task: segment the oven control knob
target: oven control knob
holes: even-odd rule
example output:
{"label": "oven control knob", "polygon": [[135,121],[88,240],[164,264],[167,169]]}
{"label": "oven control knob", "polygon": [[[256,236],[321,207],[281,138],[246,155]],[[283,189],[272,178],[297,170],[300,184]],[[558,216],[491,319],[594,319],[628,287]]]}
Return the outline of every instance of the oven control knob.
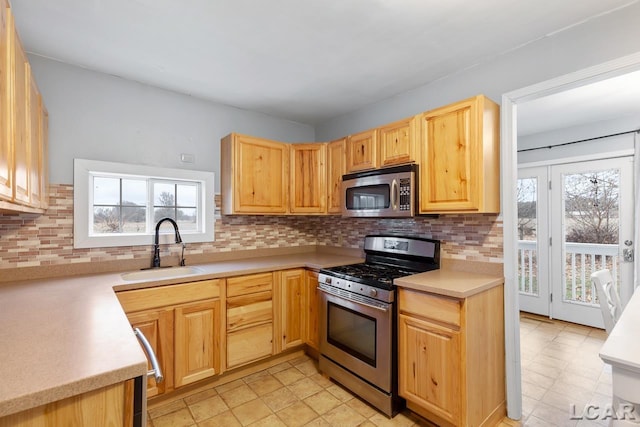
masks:
{"label": "oven control knob", "polygon": [[369,296],[374,297],[376,297],[378,293],[376,289],[369,289]]}
{"label": "oven control knob", "polygon": [[330,284],[332,283],[332,281],[330,277],[326,277],[325,279],[325,283]]}

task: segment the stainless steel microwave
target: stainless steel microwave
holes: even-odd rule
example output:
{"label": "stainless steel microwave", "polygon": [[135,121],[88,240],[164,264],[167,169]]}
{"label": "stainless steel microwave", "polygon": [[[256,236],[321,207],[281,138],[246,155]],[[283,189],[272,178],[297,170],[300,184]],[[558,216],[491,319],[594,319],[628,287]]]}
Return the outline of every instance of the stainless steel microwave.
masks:
{"label": "stainless steel microwave", "polygon": [[342,212],[342,217],[411,217],[415,215],[415,210],[418,166],[414,164],[405,165],[343,175],[342,182],[342,189],[344,196],[344,202]]}

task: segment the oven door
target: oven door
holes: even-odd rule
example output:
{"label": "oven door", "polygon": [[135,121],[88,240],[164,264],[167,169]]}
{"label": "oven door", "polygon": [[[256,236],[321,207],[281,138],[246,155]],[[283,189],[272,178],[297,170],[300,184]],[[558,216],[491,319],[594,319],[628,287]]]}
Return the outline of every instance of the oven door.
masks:
{"label": "oven door", "polygon": [[[391,357],[392,345],[392,305],[375,301],[387,307],[379,307],[367,304],[366,297],[355,296],[364,302],[354,301],[348,298],[336,295],[319,287],[320,293],[320,353],[332,361],[385,391],[390,392],[392,388],[392,361]],[[340,291],[347,295],[351,292]]]}

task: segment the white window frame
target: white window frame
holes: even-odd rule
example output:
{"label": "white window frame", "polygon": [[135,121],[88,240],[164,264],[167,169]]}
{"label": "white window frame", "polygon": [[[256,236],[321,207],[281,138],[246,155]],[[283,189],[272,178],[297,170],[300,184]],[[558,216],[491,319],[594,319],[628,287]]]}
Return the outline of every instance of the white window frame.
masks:
{"label": "white window frame", "polygon": [[[167,168],[90,160],[84,159],[74,159],[74,248],[90,248],[150,245],[154,244],[155,226],[149,228],[145,233],[127,234],[101,234],[93,235],[90,231],[93,208],[93,192],[92,179],[94,175],[109,175],[119,178],[144,178],[150,180],[160,180],[198,182],[200,186],[198,219],[200,232],[179,230],[184,243],[214,242],[214,173],[210,172]],[[169,239],[162,239],[160,243],[170,243]],[[152,205],[149,210],[154,210]]]}

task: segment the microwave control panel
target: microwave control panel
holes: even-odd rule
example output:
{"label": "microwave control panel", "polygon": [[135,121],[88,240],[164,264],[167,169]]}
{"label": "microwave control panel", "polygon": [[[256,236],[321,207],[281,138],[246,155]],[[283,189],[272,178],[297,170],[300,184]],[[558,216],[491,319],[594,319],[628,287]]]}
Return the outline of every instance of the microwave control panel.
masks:
{"label": "microwave control panel", "polygon": [[399,211],[409,211],[412,209],[411,196],[411,182],[410,178],[400,178],[399,181]]}

